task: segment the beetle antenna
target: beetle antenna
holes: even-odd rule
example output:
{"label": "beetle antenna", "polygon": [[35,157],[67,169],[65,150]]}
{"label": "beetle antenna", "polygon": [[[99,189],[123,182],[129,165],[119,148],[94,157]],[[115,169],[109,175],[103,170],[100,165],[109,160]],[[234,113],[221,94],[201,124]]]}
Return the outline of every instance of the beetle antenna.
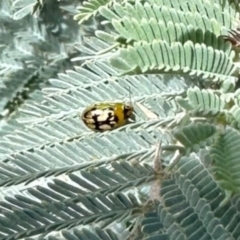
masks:
{"label": "beetle antenna", "polygon": [[132,103],[131,92],[132,94],[131,89],[128,85],[127,89],[128,87],[129,95],[130,103],[132,106]]}

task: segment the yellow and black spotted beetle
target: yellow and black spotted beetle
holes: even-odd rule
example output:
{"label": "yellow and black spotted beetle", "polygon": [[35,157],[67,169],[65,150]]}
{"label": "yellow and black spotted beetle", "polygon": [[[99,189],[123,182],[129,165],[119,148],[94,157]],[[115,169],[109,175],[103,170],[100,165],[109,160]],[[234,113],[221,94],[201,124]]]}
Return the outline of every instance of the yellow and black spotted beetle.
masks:
{"label": "yellow and black spotted beetle", "polygon": [[86,108],[83,112],[81,116],[81,118],[87,127],[93,130],[98,131],[102,131],[111,130],[119,127],[125,125],[128,121],[134,110],[132,104],[120,103],[96,103]]}

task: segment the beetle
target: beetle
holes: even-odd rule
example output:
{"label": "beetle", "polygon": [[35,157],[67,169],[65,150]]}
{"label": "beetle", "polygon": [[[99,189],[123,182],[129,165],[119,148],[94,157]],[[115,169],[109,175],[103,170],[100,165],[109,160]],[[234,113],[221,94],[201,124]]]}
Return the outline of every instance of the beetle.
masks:
{"label": "beetle", "polygon": [[115,129],[126,124],[131,116],[134,110],[132,104],[123,103],[117,102],[119,103],[97,103],[90,106],[86,108],[83,112],[81,116],[81,118],[87,127],[93,130],[98,131],[103,131]]}

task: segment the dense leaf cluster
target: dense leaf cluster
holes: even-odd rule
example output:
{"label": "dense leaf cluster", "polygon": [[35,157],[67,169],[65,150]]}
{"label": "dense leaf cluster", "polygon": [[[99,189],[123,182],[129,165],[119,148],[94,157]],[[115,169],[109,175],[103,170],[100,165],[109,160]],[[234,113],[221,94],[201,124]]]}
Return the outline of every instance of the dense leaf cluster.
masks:
{"label": "dense leaf cluster", "polygon": [[[0,2],[0,193],[0,239],[106,239],[143,239],[147,240],[162,239],[207,239],[238,239],[240,234],[239,226],[240,208],[240,166],[239,162],[240,148],[240,103],[238,86],[239,70],[239,1],[205,0],[201,1],[165,0],[90,0],[81,2],[74,0],[5,0]],[[87,106],[96,102],[130,101],[130,97],[135,111],[134,121],[116,130],[99,133],[88,130],[79,117]]]}

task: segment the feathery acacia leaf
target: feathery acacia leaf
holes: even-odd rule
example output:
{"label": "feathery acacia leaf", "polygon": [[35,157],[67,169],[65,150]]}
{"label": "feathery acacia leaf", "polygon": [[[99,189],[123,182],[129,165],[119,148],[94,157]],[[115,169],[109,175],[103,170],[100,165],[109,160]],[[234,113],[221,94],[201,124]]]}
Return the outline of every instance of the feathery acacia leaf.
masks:
{"label": "feathery acacia leaf", "polygon": [[[207,78],[211,78],[214,80],[229,78],[237,69],[233,62],[234,52],[228,54],[223,51],[214,49],[203,44],[194,44],[190,41],[188,41],[183,45],[177,42],[175,43],[169,44],[165,41],[159,40],[154,40],[154,42],[150,44],[143,42],[144,43],[139,42],[134,44],[133,46],[129,46],[125,49],[120,49],[119,56],[112,58],[111,63],[114,67],[121,71],[120,73],[125,74],[148,73],[152,73],[156,72],[163,73],[171,72],[169,73],[179,72],[188,73],[191,75],[201,76],[203,79]],[[204,59],[209,59],[208,63],[207,65]]]}
{"label": "feathery acacia leaf", "polygon": [[198,151],[200,147],[204,147],[211,144],[213,140],[212,138],[213,138],[217,131],[216,127],[214,125],[205,123],[194,123],[196,124],[191,124],[178,129],[173,133],[175,138],[180,142],[187,148],[189,148],[194,151]]}
{"label": "feathery acacia leaf", "polygon": [[213,168],[214,174],[219,185],[225,190],[231,193],[239,193],[240,188],[239,187],[239,183],[238,174],[239,170],[238,155],[238,149],[240,142],[240,138],[239,134],[236,130],[232,129],[226,129],[219,137],[215,143],[211,148],[211,155],[213,162]]}
{"label": "feathery acacia leaf", "polygon": [[[235,174],[238,170],[237,155],[238,131],[240,125],[239,94],[237,87],[238,67],[236,50],[222,38],[230,30],[237,31],[237,3],[217,1],[181,1],[177,0],[119,1],[85,1],[76,14],[79,1],[14,1],[19,11],[17,15],[20,21],[16,21],[11,1],[0,1],[0,46],[1,52],[0,86],[0,100],[4,99],[0,112],[7,108],[9,103],[19,93],[24,96],[23,105],[15,104],[21,111],[0,123],[0,239],[131,239],[237,239],[240,234],[239,225],[239,196],[231,194],[238,193],[238,180]],[[132,101],[135,112],[135,121],[118,129],[101,133],[95,133],[86,128],[79,117],[84,108],[94,102]],[[43,4],[40,12],[33,17],[30,12],[33,2]],[[23,94],[28,87],[33,91],[31,95]],[[210,89],[211,84],[216,84],[215,89]],[[74,14],[81,27],[73,19]],[[30,87],[33,82],[42,83]],[[155,169],[160,163],[163,168]],[[171,163],[176,163],[174,170]]]}

